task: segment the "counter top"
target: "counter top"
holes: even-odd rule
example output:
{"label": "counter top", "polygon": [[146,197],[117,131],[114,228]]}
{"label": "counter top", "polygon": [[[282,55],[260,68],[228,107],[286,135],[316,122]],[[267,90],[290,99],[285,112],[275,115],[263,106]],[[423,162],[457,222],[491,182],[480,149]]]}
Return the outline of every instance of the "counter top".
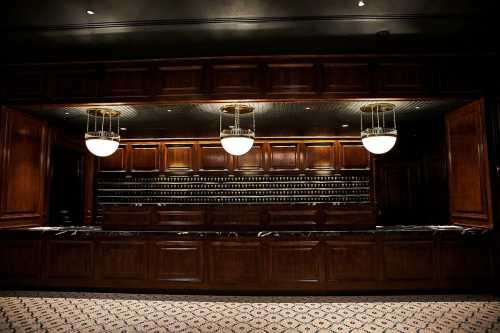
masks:
{"label": "counter top", "polygon": [[223,237],[256,237],[260,238],[267,237],[293,236],[304,237],[325,237],[350,234],[355,235],[385,234],[412,233],[430,233],[439,234],[443,233],[447,234],[451,233],[458,234],[478,234],[488,232],[487,230],[448,225],[431,225],[427,226],[405,225],[396,225],[394,226],[377,226],[373,229],[358,230],[310,231],[297,230],[263,231],[218,231],[208,230],[186,231],[174,231],[126,230],[104,230],[98,226],[45,227],[36,227],[20,229],[9,229],[0,231],[0,235],[5,235],[13,233],[18,234],[43,234],[59,236],[88,236],[92,235],[101,236],[128,236],[155,235],[193,237],[204,237],[208,236]]}

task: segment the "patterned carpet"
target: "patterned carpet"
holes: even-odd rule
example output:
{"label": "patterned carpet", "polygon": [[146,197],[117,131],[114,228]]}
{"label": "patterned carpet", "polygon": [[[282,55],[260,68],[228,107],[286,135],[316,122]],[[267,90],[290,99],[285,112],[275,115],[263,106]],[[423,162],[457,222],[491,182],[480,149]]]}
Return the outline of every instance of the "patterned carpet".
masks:
{"label": "patterned carpet", "polygon": [[0,296],[0,332],[201,332],[380,332],[500,332],[500,299],[487,296],[454,295],[414,296],[368,296],[332,297],[280,297],[152,295],[130,294],[53,292],[25,292],[1,291]]}

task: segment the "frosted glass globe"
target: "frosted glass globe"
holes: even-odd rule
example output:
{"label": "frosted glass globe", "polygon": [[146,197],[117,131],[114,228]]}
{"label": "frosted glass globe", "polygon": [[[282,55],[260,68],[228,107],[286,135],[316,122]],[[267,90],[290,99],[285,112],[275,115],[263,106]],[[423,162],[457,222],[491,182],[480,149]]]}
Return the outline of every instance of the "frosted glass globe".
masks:
{"label": "frosted glass globe", "polygon": [[249,151],[252,147],[254,142],[253,138],[245,136],[228,136],[221,138],[221,142],[222,146],[227,153],[238,156],[243,155]]}
{"label": "frosted glass globe", "polygon": [[87,138],[85,142],[88,149],[93,155],[100,157],[106,157],[112,155],[117,149],[119,145],[119,142],[114,140],[99,138]]}
{"label": "frosted glass globe", "polygon": [[374,154],[383,154],[389,151],[393,148],[396,142],[397,137],[393,135],[375,135],[362,138],[362,142],[365,148],[370,152]]}

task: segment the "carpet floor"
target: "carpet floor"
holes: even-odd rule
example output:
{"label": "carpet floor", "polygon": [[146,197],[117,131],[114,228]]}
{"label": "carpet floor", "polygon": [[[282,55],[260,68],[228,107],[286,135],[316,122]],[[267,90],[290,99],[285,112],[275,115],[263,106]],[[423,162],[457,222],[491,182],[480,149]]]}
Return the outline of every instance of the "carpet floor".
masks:
{"label": "carpet floor", "polygon": [[488,296],[462,295],[388,296],[370,296],[294,297],[211,296],[101,293],[0,291],[0,332],[203,332],[396,332],[500,332],[500,299]]}

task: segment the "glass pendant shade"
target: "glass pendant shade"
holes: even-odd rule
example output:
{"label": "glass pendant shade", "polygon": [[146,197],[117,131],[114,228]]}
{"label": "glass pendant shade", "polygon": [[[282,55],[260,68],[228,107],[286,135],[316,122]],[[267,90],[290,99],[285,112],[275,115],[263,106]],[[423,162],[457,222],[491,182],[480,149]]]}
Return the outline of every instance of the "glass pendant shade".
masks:
{"label": "glass pendant shade", "polygon": [[[220,138],[221,144],[224,150],[231,155],[240,156],[245,154],[252,148],[255,138],[255,124],[254,111],[252,107],[245,105],[229,105],[221,108],[220,125]],[[240,127],[240,121],[241,123],[240,114],[252,114],[252,121],[253,129],[244,129]],[[222,129],[222,113],[234,115],[234,124],[227,129]]]}
{"label": "glass pendant shade", "polygon": [[[383,154],[388,152],[395,146],[397,139],[396,123],[394,110],[395,106],[393,104],[385,103],[373,103],[375,104],[370,104],[361,108],[361,137],[363,145],[371,154]],[[363,118],[364,114],[369,115],[371,120],[371,127],[363,128]],[[387,117],[392,119],[392,126],[388,125],[390,119],[386,119],[385,113],[392,112],[391,117]]]}
{"label": "glass pendant shade", "polygon": [[100,157],[106,157],[112,155],[118,148],[120,140],[119,131],[119,117],[120,113],[109,109],[100,108],[98,109],[87,109],[87,131],[85,135],[85,143],[88,150],[94,155]]}

